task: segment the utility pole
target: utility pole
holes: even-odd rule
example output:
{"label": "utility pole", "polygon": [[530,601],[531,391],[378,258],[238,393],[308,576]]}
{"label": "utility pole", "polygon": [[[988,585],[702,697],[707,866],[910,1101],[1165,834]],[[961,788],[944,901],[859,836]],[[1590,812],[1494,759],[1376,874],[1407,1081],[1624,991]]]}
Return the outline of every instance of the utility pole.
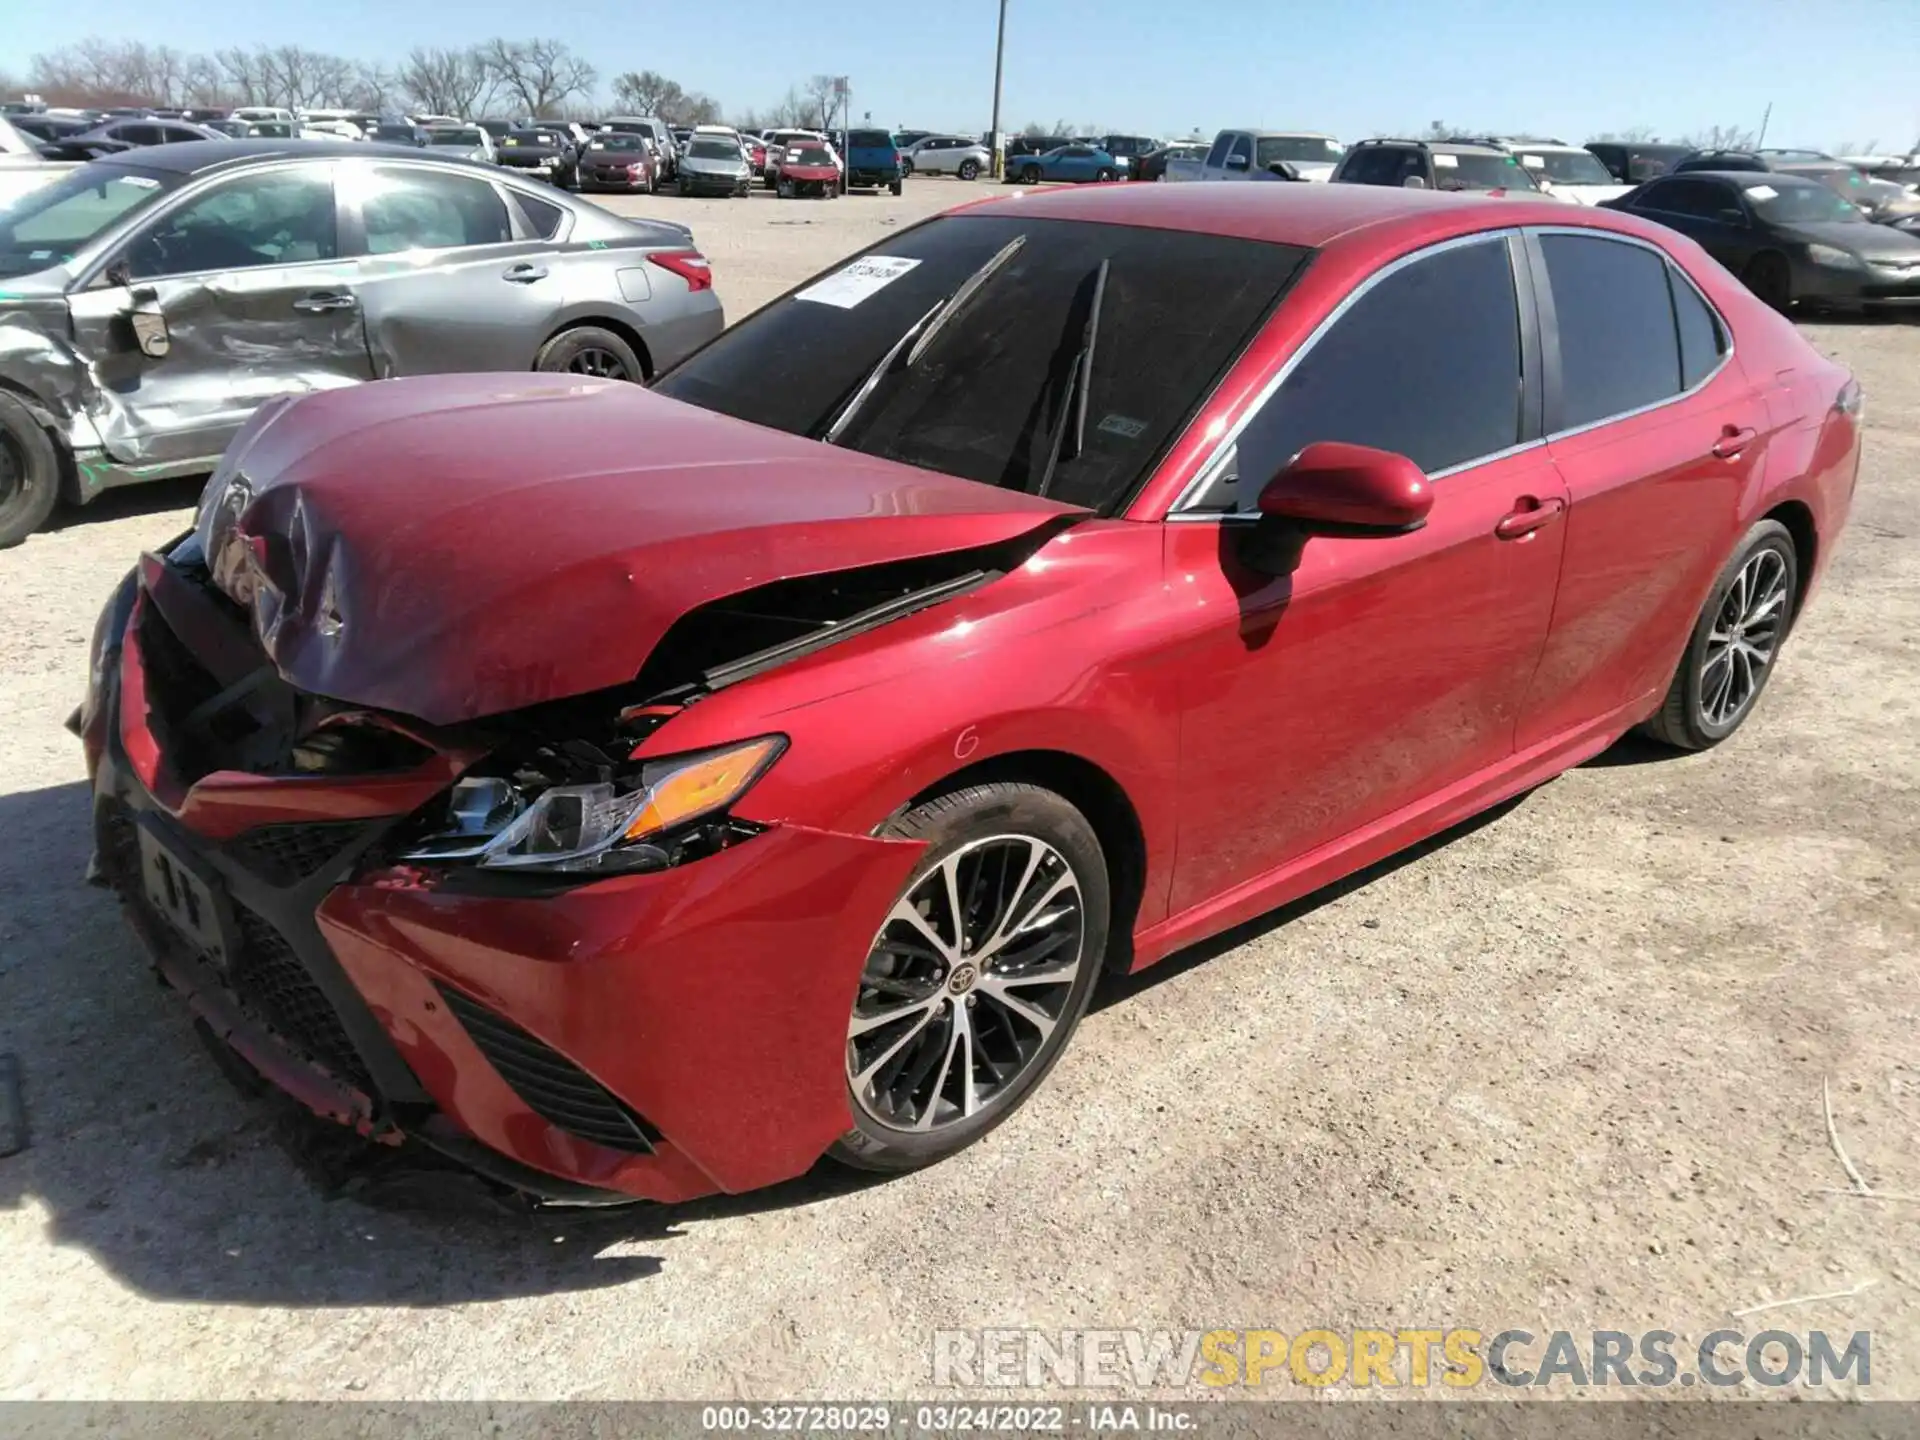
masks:
{"label": "utility pole", "polygon": [[1763,114],[1763,119],[1756,143],[1756,149],[1763,146],[1770,119],[1772,105],[1769,101]]}
{"label": "utility pole", "polygon": [[1007,0],[999,0],[999,12],[996,51],[990,143],[992,147],[991,178],[998,180],[1003,177],[1004,147],[1001,128],[1004,46]]}

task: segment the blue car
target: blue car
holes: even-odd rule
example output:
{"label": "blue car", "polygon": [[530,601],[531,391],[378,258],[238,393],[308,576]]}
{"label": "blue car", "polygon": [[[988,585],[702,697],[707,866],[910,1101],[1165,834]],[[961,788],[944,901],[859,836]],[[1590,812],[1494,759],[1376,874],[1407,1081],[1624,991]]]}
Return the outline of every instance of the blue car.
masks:
{"label": "blue car", "polygon": [[1033,184],[1043,182],[1106,182],[1120,179],[1121,167],[1112,155],[1096,147],[1083,144],[1066,144],[1040,154],[1020,156],[1007,162],[1006,178],[1009,183]]}

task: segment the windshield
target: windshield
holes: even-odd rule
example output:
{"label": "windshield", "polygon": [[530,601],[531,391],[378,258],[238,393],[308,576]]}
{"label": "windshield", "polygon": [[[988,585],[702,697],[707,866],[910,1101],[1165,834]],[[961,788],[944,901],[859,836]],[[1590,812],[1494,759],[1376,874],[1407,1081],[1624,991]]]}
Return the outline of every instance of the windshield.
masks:
{"label": "windshield", "polygon": [[1870,224],[1853,203],[1816,182],[1793,182],[1778,177],[1770,181],[1743,186],[1746,199],[1763,219],[1776,224],[1823,223]]}
{"label": "windshield", "polygon": [[1102,264],[1107,262],[1087,408],[1084,452],[1061,462],[1048,493],[1066,502],[1105,509],[1123,504],[1258,328],[1311,252],[1296,247],[1204,234],[990,214],[963,214],[936,219],[898,236],[734,326],[655,384],[673,398],[793,434],[820,436],[888,351],[1011,244],[1023,242],[952,314],[911,364],[894,369],[874,388],[836,444],[981,483],[1031,490],[1044,472]]}
{"label": "windshield", "polygon": [[120,166],[87,165],[55,182],[35,189],[0,210],[0,275],[22,275],[66,263],[75,253],[119,219],[151,203],[179,183],[180,177],[131,172]]}
{"label": "windshield", "polygon": [[887,132],[875,130],[856,130],[850,133],[848,141],[849,147],[868,148],[894,148],[894,138]]}
{"label": "windshield", "polygon": [[707,138],[697,138],[692,141],[689,153],[691,158],[721,161],[728,160],[739,160],[741,156],[740,148],[736,143],[726,140]]}
{"label": "windshield", "polygon": [[430,132],[430,144],[437,146],[455,146],[469,148],[481,147],[485,142],[483,131],[476,129],[469,130],[443,130]]}
{"label": "windshield", "polygon": [[1538,186],[1514,158],[1506,155],[1478,153],[1435,154],[1433,158],[1437,188],[1444,191],[1507,189],[1537,190]]}
{"label": "windshield", "polygon": [[411,125],[385,124],[376,127],[373,138],[380,141],[397,141],[411,143],[415,137],[415,130]]}
{"label": "windshield", "polygon": [[827,166],[833,163],[832,157],[824,147],[817,144],[803,144],[792,147],[787,153],[787,159],[796,165],[815,166]]}
{"label": "windshield", "polygon": [[588,148],[592,150],[609,151],[639,151],[644,147],[640,136],[628,134],[615,135],[598,137],[590,142]]}
{"label": "windshield", "polygon": [[1543,175],[1552,183],[1569,185],[1613,185],[1617,183],[1599,160],[1588,151],[1521,152],[1521,165],[1537,178]]}
{"label": "windshield", "polygon": [[1256,142],[1256,168],[1263,169],[1278,161],[1317,163],[1333,163],[1343,155],[1345,149],[1338,142],[1321,137],[1282,137],[1259,138]]}

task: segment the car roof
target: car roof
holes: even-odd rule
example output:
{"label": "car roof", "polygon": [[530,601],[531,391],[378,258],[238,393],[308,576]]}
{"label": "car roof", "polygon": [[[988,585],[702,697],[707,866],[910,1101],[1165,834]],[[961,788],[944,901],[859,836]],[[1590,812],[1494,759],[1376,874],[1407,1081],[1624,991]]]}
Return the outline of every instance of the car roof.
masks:
{"label": "car roof", "polygon": [[1366,235],[1386,243],[1404,239],[1418,244],[1510,225],[1592,226],[1641,237],[1659,230],[1615,210],[1570,205],[1548,198],[1507,199],[1369,185],[1191,184],[1187,185],[1116,185],[1077,190],[1025,192],[975,203],[962,212],[1008,214],[1142,226],[1236,237],[1319,249]]}
{"label": "car roof", "polygon": [[416,147],[361,141],[258,138],[202,140],[143,147],[99,158],[90,163],[193,175],[283,159],[349,158],[370,156],[408,159],[446,165],[466,165],[472,162],[426,156]]}
{"label": "car roof", "polygon": [[1832,193],[1829,187],[1810,177],[1790,171],[1771,171],[1694,169],[1651,178],[1645,183],[1672,178],[1681,180],[1712,179],[1732,182],[1743,187],[1751,187],[1761,185],[1777,188],[1809,188]]}

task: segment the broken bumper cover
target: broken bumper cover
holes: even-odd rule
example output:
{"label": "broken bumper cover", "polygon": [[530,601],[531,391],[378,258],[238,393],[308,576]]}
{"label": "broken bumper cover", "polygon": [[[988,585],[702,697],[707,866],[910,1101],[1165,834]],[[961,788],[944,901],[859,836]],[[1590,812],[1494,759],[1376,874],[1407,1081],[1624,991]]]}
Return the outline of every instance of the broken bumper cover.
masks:
{"label": "broken bumper cover", "polygon": [[[667,1202],[761,1187],[803,1173],[850,1124],[844,1068],[846,1019],[872,936],[922,847],[785,825],[681,867],[526,895],[465,892],[381,859],[382,838],[423,800],[407,784],[211,775],[176,795],[145,719],[145,678],[135,627],[82,721],[93,780],[97,863],[157,968],[216,1039],[309,1109],[384,1142],[419,1141],[494,1179],[552,1202],[595,1203],[629,1196]],[[142,862],[156,844],[213,895],[225,943],[216,955],[183,935],[149,899]]]}

